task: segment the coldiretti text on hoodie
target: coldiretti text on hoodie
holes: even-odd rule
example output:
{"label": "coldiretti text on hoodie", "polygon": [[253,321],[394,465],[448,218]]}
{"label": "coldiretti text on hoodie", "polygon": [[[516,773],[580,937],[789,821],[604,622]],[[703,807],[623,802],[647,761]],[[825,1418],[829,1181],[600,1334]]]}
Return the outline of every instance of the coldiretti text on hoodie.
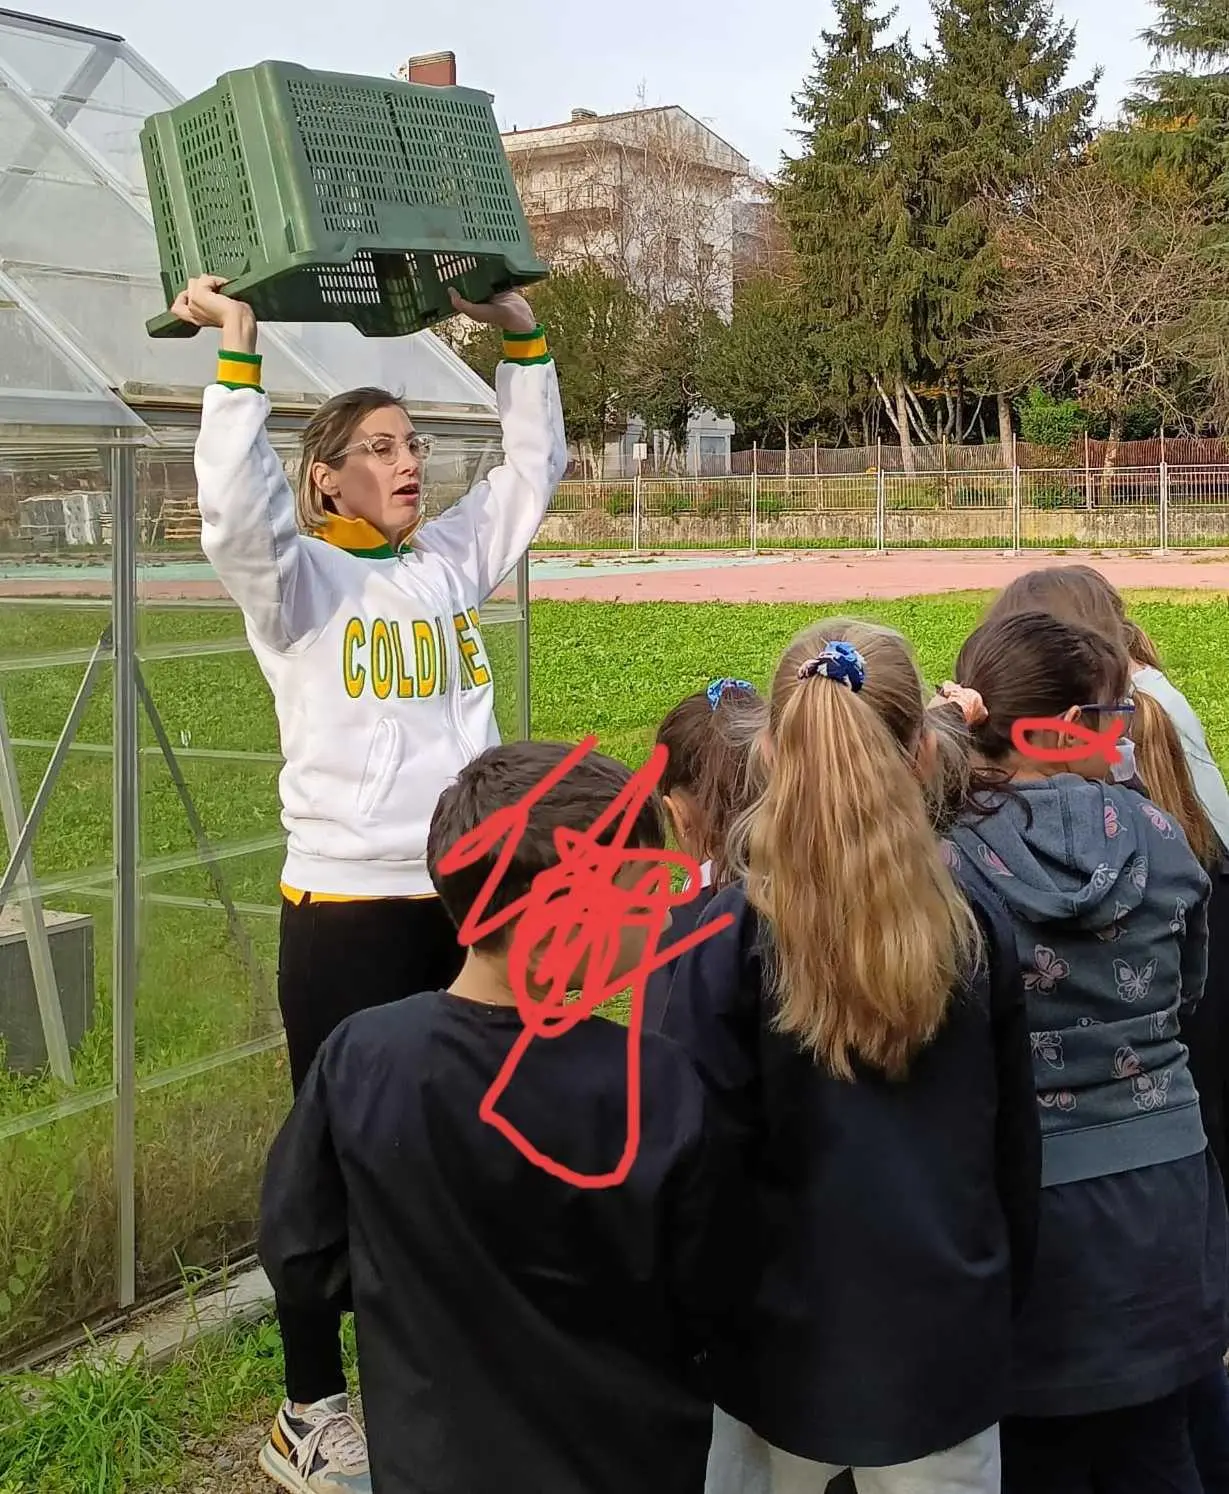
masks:
{"label": "coldiretti text on hoodie", "polygon": [[[342,637],[342,675],[347,694],[354,700],[368,693],[383,701],[391,696],[403,699],[429,697],[447,690],[449,653],[446,636],[448,624],[441,618],[402,620],[378,617],[369,621],[355,615],[348,620]],[[460,689],[466,691],[491,684],[491,674],[483,650],[477,608],[454,614],[449,623],[456,633],[461,672]]]}

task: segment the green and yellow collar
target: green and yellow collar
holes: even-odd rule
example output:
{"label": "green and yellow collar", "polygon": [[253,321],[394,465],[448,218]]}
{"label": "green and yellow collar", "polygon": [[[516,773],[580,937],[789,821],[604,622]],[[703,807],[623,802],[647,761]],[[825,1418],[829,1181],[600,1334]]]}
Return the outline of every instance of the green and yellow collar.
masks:
{"label": "green and yellow collar", "polygon": [[391,545],[384,534],[366,520],[330,513],[326,518],[325,523],[314,531],[316,537],[359,558],[372,559],[395,558],[399,552],[398,548]]}

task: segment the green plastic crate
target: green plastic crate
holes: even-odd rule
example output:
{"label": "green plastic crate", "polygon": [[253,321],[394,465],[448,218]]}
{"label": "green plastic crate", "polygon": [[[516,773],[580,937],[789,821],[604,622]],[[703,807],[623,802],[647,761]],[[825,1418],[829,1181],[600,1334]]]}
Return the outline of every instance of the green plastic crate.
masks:
{"label": "green plastic crate", "polygon": [[[487,93],[315,71],[293,63],[267,62],[222,76],[211,90],[146,122],[141,139],[168,308],[191,277],[208,272],[228,278],[227,293],[250,304],[260,320],[296,322],[346,321],[368,336],[396,336],[418,331],[452,315],[449,286],[472,302],[546,278],[548,268],[537,258]],[[189,336],[196,331],[167,312],[146,324],[152,336]]]}

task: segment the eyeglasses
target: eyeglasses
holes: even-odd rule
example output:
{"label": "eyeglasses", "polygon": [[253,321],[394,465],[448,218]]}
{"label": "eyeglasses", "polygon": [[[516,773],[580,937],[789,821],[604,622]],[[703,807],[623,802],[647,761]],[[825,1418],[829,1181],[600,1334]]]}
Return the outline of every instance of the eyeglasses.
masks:
{"label": "eyeglasses", "polygon": [[1116,715],[1129,716],[1135,714],[1136,706],[1132,699],[1114,704],[1097,703],[1079,706],[1081,715],[1095,714],[1100,715]]}
{"label": "eyeglasses", "polygon": [[335,454],[329,461],[338,462],[346,457],[359,451],[365,451],[386,466],[394,465],[403,446],[407,449],[411,457],[419,461],[426,460],[432,449],[431,439],[426,436],[415,434],[409,437],[397,438],[389,436],[375,436],[358,442]]}

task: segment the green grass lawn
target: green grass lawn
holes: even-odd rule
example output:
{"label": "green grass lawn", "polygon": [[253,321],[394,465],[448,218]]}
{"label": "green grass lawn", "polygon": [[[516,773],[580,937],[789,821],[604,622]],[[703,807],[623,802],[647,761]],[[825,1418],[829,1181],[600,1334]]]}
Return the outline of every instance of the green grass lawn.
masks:
{"label": "green grass lawn", "polygon": [[[147,1292],[250,1246],[257,1183],[268,1142],[288,1103],[288,1083],[279,1048],[260,1045],[278,1030],[271,999],[276,953],[277,845],[226,858],[220,866],[258,965],[258,990],[220,912],[189,902],[213,894],[172,781],[143,722],[141,850],[144,866],[137,1004],[139,1286]],[[0,1358],[107,1309],[114,1289],[115,1206],[112,1161],[110,974],[111,691],[105,672],[38,836],[34,860],[50,906],[88,913],[95,919],[97,1008],[94,1025],[75,1057],[79,1093],[101,1092],[100,1102],[68,1115],[48,1111],[67,1098],[47,1077],[0,1074]],[[726,673],[764,685],[792,633],[817,617],[849,611],[889,623],[908,634],[931,681],[943,679],[986,598],[966,596],[850,606],[538,603],[531,612],[534,735],[573,741],[593,731],[604,750],[636,766],[648,753],[658,722],[681,697]],[[243,632],[237,613],[200,608],[150,608],[142,616],[143,670],[210,837],[224,851],[277,835],[276,733],[271,701],[250,655],[230,648]],[[0,1494],[149,1488],[174,1451],[166,1436],[186,1395],[216,1395],[219,1408],[269,1395],[277,1377],[268,1341],[245,1338],[218,1372],[229,1389],[218,1390],[212,1359],[151,1391],[129,1375],[101,1390],[83,1381],[52,1402],[49,1422],[15,1422],[11,1382],[0,1398]],[[0,607],[0,665],[0,690],[13,739],[44,744],[57,736],[107,613],[92,607],[47,604]],[[1133,613],[1155,639],[1171,675],[1193,701],[1223,767],[1229,766],[1229,602],[1219,595],[1133,597]],[[74,1438],[75,1401],[109,1395],[125,1417],[132,1402],[147,1405],[150,1458],[124,1473],[102,1439]],[[508,624],[488,630],[505,728],[514,720],[515,632]],[[23,798],[29,804],[50,756],[46,745],[16,748]],[[246,1044],[254,1051],[209,1068],[212,1057]],[[265,753],[253,761],[219,755]]]}
{"label": "green grass lawn", "polygon": [[[211,840],[227,854],[218,869],[241,914],[256,980],[221,911],[192,903],[217,894],[197,859],[188,821],[147,723],[142,723],[141,852],[144,866],[137,1001],[138,1288],[147,1295],[178,1279],[181,1268],[208,1265],[249,1246],[258,1178],[267,1144],[285,1109],[288,1090],[274,1000],[278,849],[276,728],[269,694],[241,640],[241,622],[233,610],[149,607],[140,624],[144,674]],[[111,691],[105,671],[37,838],[34,861],[51,907],[89,914],[95,921],[96,1020],[75,1057],[78,1095],[98,1102],[65,1115],[48,1111],[69,1097],[43,1074],[19,1077],[0,1068],[0,1356],[106,1310],[115,1284],[111,1079]],[[658,722],[681,697],[725,673],[765,684],[780,652],[799,626],[834,610],[797,605],[536,603],[532,613],[534,735],[572,741],[594,731],[604,750],[635,765],[647,754]],[[10,733],[19,743],[47,743],[58,734],[107,612],[95,606],[5,604],[0,610],[0,663],[45,662],[0,673]],[[1215,751],[1229,767],[1229,605],[1222,596],[1175,600],[1151,593],[1133,609],[1205,721]],[[985,598],[958,597],[857,605],[849,610],[898,626],[911,638],[932,681],[945,677]],[[514,720],[515,630],[506,624],[488,630],[505,730]],[[29,804],[50,756],[47,745],[16,748],[23,798]]]}

